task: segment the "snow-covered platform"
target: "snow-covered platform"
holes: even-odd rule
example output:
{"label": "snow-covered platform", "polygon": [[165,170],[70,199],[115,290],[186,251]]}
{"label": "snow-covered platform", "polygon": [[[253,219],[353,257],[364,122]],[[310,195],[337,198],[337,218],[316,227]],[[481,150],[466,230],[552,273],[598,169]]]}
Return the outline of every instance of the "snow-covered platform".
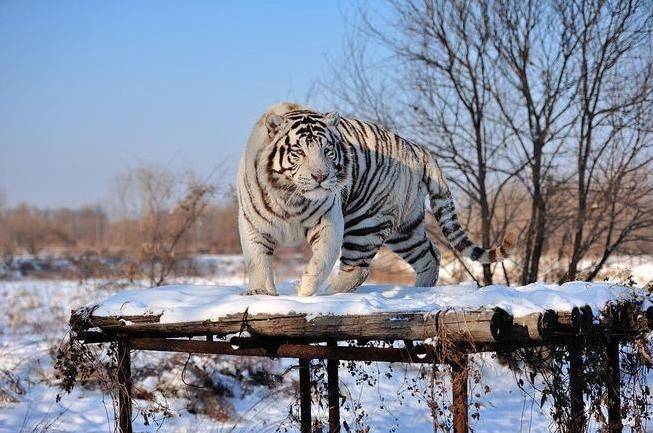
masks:
{"label": "snow-covered platform", "polygon": [[279,296],[244,296],[242,287],[197,286],[171,286],[120,292],[101,303],[72,311],[71,322],[74,337],[86,343],[113,341],[119,343],[116,354],[119,404],[119,432],[132,433],[130,350],[148,350],[245,356],[299,358],[300,425],[302,433],[311,432],[311,406],[310,359],[327,359],[329,415],[329,431],[340,432],[338,370],[339,360],[450,364],[452,368],[452,407],[454,432],[468,432],[468,354],[482,351],[510,350],[528,346],[563,346],[570,352],[569,376],[571,400],[580,403],[572,407],[571,432],[584,422],[582,386],[582,358],[577,350],[583,345],[591,344],[606,351],[609,372],[607,386],[609,424],[620,425],[619,343],[633,334],[650,331],[653,323],[653,307],[645,291],[609,283],[572,282],[562,285],[533,284],[521,287],[460,285],[423,288],[365,285],[353,293],[298,298],[292,285],[281,286]]}
{"label": "snow-covered platform", "polygon": [[439,337],[446,333],[450,339],[482,343],[511,339],[538,339],[557,334],[586,332],[587,328],[595,325],[614,326],[614,306],[627,304],[631,313],[645,321],[651,304],[643,290],[610,283],[573,282],[561,285],[536,283],[520,287],[496,285],[479,288],[472,284],[420,288],[395,286],[364,285],[354,293],[302,297],[296,296],[294,285],[282,285],[279,296],[241,295],[245,288],[230,286],[202,286],[182,285],[124,291],[112,296],[101,303],[73,312],[71,322],[76,330],[96,328],[108,333],[152,335],[173,337],[178,336],[247,334],[254,336],[304,338],[313,340],[336,339],[422,340]]}

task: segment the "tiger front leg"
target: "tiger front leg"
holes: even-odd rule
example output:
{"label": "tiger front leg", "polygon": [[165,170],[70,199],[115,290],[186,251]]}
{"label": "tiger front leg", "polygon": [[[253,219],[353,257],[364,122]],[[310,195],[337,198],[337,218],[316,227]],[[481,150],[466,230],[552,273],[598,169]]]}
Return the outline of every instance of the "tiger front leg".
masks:
{"label": "tiger front leg", "polygon": [[242,293],[244,295],[259,295],[257,294],[277,296],[277,291],[274,283],[273,268],[273,262],[272,255],[257,251],[249,255],[245,255],[245,260],[248,271],[250,288]]}
{"label": "tiger front leg", "polygon": [[253,229],[241,214],[239,226],[242,250],[249,279],[249,289],[241,294],[248,295],[264,294],[267,295],[277,295],[274,281],[273,262],[274,240],[268,235],[259,232]]}
{"label": "tiger front leg", "polygon": [[326,280],[334,266],[339,254],[343,236],[343,221],[341,212],[339,209],[323,216],[318,224],[307,232],[307,240],[312,250],[312,256],[304,271],[299,287],[298,292],[299,296],[313,296]]}

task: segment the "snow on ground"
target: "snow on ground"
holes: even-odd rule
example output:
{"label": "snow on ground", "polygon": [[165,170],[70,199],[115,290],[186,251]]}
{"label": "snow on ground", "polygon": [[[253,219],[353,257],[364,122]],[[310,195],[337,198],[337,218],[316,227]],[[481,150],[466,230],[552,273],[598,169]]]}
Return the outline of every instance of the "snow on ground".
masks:
{"label": "snow on ground", "polygon": [[621,272],[631,275],[637,284],[643,286],[653,281],[653,256],[649,255],[642,255],[640,256],[613,256],[609,258],[605,266],[606,270],[605,272]]}
{"label": "snow on ground", "polygon": [[98,316],[162,314],[161,323],[212,320],[231,314],[240,314],[246,311],[250,314],[268,313],[273,314],[303,313],[309,315],[343,315],[370,314],[384,312],[437,311],[451,308],[466,309],[499,307],[516,316],[552,309],[559,311],[570,311],[575,307],[589,305],[597,314],[608,302],[645,296],[643,291],[612,283],[571,282],[561,285],[537,283],[519,287],[493,285],[480,288],[473,284],[465,284],[420,288],[385,285],[363,285],[355,293],[325,294],[321,296],[301,297],[296,295],[295,284],[284,284],[279,289],[280,296],[260,295],[248,296],[240,295],[246,288],[235,286],[209,286],[175,285],[143,290],[127,290],[105,299],[93,313]]}
{"label": "snow on ground", "polygon": [[[35,432],[106,433],[113,431],[113,407],[111,397],[96,388],[77,387],[59,402],[52,370],[52,349],[63,339],[70,310],[110,299],[101,306],[106,313],[165,312],[163,320],[188,320],[190,314],[212,318],[249,306],[251,313],[272,309],[320,314],[335,313],[340,314],[409,309],[436,309],[451,306],[499,306],[517,314],[540,310],[546,306],[566,309],[587,303],[596,308],[614,297],[631,296],[630,289],[614,284],[573,283],[560,286],[539,284],[516,288],[493,286],[479,289],[470,284],[421,289],[386,286],[368,286],[353,294],[300,298],[294,295],[294,284],[282,284],[280,297],[253,296],[245,298],[238,295],[243,283],[239,257],[233,256],[227,261],[233,265],[222,267],[220,257],[206,257],[200,261],[216,267],[217,274],[201,278],[178,279],[184,289],[162,288],[155,292],[131,291],[99,281],[23,280],[0,282],[0,388],[0,433]],[[229,391],[219,403],[228,409],[229,417],[221,420],[189,411],[189,402],[200,390],[183,382],[196,384],[189,371],[183,372],[188,355],[145,352],[135,352],[133,372],[140,372],[133,387],[154,394],[154,402],[163,402],[172,410],[172,418],[158,419],[146,426],[140,416],[133,422],[136,432],[238,432],[298,432],[298,425],[289,421],[288,410],[295,401],[296,371],[293,360],[263,360],[193,355],[189,360]],[[408,431],[415,433],[433,432],[432,421],[425,397],[428,392],[428,380],[419,380],[420,367],[395,364],[359,364],[353,375],[343,362],[340,376],[342,393],[348,396],[341,416],[355,430],[357,418],[373,432]],[[520,390],[513,373],[486,353],[473,358],[482,374],[480,383],[470,383],[472,394],[479,393],[480,419],[471,422],[475,432],[547,432],[550,421],[547,407],[539,409],[540,395],[530,388]],[[247,378],[263,370],[283,377],[277,386],[267,387]],[[313,402],[313,413],[326,420],[326,409]],[[135,400],[136,410],[152,405],[152,400]],[[176,310],[165,309],[171,300],[180,303]],[[217,289],[205,285],[228,285],[233,287]],[[213,395],[200,403],[217,400]],[[144,293],[156,293],[156,297],[144,297]],[[441,379],[446,382],[448,378],[445,370]],[[489,385],[489,394],[482,390]]]}

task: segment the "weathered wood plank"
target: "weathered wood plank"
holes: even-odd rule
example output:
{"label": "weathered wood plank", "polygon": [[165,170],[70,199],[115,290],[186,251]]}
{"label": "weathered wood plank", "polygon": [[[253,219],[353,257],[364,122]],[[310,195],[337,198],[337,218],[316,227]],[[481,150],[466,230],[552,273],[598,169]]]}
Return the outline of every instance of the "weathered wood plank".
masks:
{"label": "weathered wood plank", "polygon": [[261,314],[251,316],[243,315],[232,315],[212,321],[176,323],[158,323],[159,317],[150,316],[140,321],[131,320],[129,324],[124,322],[125,318],[113,318],[90,316],[81,321],[71,320],[77,324],[84,323],[87,329],[97,327],[108,333],[117,333],[128,336],[144,335],[174,337],[212,334],[218,336],[240,333],[246,331],[252,335],[276,337],[349,340],[356,339],[423,340],[429,338],[445,336],[453,340],[476,342],[489,342],[498,340],[509,336],[513,318],[501,310],[480,309],[464,311],[452,310],[435,312],[394,312],[364,315],[325,315],[308,318],[302,314],[277,315]]}
{"label": "weathered wood plank", "polygon": [[612,306],[601,315],[601,322],[596,324],[592,310],[587,306],[575,308],[570,312],[556,312],[551,310],[514,317],[499,309],[456,310],[404,312],[390,312],[360,315],[324,315],[309,317],[303,314],[260,314],[254,315],[234,314],[214,320],[176,323],[160,323],[161,316],[132,316],[110,317],[94,316],[89,309],[79,310],[70,318],[76,332],[97,328],[108,335],[118,337],[184,337],[213,335],[219,338],[245,332],[255,337],[274,338],[284,338],[301,342],[336,340],[411,340],[415,341],[438,338],[454,342],[480,345],[498,342],[542,341],[564,336],[575,336],[601,332],[612,334],[632,332],[634,328],[653,325],[653,309],[639,311],[636,305],[621,307]]}
{"label": "weathered wood plank", "polygon": [[93,327],[116,326],[124,326],[127,322],[136,323],[156,323],[160,321],[161,315],[134,315],[108,316],[98,316],[93,314],[98,306],[93,306],[80,308],[72,311],[69,323],[71,327],[74,331],[82,331]]}

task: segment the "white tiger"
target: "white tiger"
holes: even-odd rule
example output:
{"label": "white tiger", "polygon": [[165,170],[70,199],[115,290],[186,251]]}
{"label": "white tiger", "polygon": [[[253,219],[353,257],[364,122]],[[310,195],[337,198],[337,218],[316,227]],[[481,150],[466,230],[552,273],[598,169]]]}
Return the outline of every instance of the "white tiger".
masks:
{"label": "white tiger", "polygon": [[459,224],[451,193],[436,160],[425,149],[372,123],[350,118],[342,118],[336,113],[321,114],[297,104],[283,103],[270,107],[254,127],[241,159],[238,174],[239,232],[250,281],[249,294],[276,294],[273,272],[273,253],[276,245],[296,245],[307,240],[312,250],[312,256],[304,271],[298,290],[301,296],[311,296],[324,284],[340,254],[340,270],[327,283],[332,292],[351,292],[368,278],[370,264],[381,246],[385,245],[409,263],[417,273],[416,286],[433,286],[437,282],[441,254],[426,235],[424,219],[426,197],[444,234],[455,249],[470,259],[483,263],[498,262],[507,256],[513,238],[509,235],[500,247],[485,249],[474,244]]}

